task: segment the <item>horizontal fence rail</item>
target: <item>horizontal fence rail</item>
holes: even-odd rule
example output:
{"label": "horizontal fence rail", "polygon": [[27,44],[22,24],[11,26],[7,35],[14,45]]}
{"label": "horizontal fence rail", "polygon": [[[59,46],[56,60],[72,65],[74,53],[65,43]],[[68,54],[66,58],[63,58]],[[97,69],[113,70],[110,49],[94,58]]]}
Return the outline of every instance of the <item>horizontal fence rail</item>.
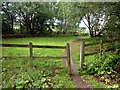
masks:
{"label": "horizontal fence rail", "polygon": [[[102,41],[103,45],[105,43],[109,43],[113,42],[120,41],[120,39],[115,39],[113,40],[108,40]],[[96,45],[100,44],[100,42],[93,42],[95,43],[91,43],[85,44],[85,46],[89,46]]]}
{"label": "horizontal fence rail", "polygon": [[[86,40],[82,38],[78,39],[77,39],[71,42],[70,41],[70,45],[74,45],[80,43],[80,68],[84,67],[83,66],[84,61],[84,57],[87,56],[96,54],[100,53],[101,56],[103,54],[101,52],[105,51],[104,52],[114,51],[114,49],[112,48],[105,48],[107,49],[103,50],[103,44],[108,43],[114,42],[112,43],[119,41],[120,41],[120,39],[106,40],[102,41],[102,40],[96,42],[90,43],[85,44],[85,42]],[[99,50],[93,52],[87,53],[85,53],[85,48],[88,46],[95,46],[93,45],[98,45],[99,49]]]}
{"label": "horizontal fence rail", "polygon": [[55,49],[53,48],[58,49],[66,49],[66,46],[55,46],[41,45],[33,45],[31,41],[28,45],[26,44],[0,44],[0,46],[5,47],[24,47],[29,48],[29,54],[31,55],[27,56],[2,56],[1,59],[4,58],[14,58],[12,59],[19,58],[30,58],[31,60],[34,59],[38,58],[43,59],[65,59],[68,57],[66,56],[62,57],[64,56],[56,56],[58,57],[52,56],[34,56],[33,53],[33,48],[48,48]]}
{"label": "horizontal fence rail", "polygon": [[[71,68],[70,61],[70,57],[69,59],[70,55],[70,50],[69,43],[66,44],[66,46],[54,46],[50,45],[52,46],[48,45],[33,45],[31,41],[29,44],[0,44],[0,46],[5,47],[24,47],[29,49],[29,56],[2,56],[1,59],[12,58],[10,59],[22,58],[26,58],[30,59],[30,64],[32,67],[33,63],[33,59],[44,59],[49,60],[47,59],[51,60],[49,59],[54,60],[60,59],[63,60],[67,59],[66,60],[68,63],[68,67],[67,65],[69,75],[71,73],[70,66]],[[33,48],[44,48],[59,49],[66,49],[66,50],[68,54],[65,56],[34,56],[33,53]]]}
{"label": "horizontal fence rail", "polygon": [[85,56],[93,55],[96,54],[97,54],[101,51],[96,51],[98,52],[89,53],[85,53]]}
{"label": "horizontal fence rail", "polygon": [[[120,41],[120,39],[114,39],[114,40],[106,40],[106,41],[103,41],[101,40],[101,42],[89,43],[88,44],[85,44],[85,47],[87,47],[87,46],[100,45],[101,49],[103,48],[103,44],[105,44],[105,43],[117,42],[117,41]],[[101,52],[101,50],[96,51],[91,53],[85,53],[85,56],[94,55],[94,54],[97,54]],[[108,48],[104,50],[104,52],[110,52],[110,51],[114,51],[114,49],[113,48]],[[102,51],[103,51],[103,50]]]}
{"label": "horizontal fence rail", "polygon": [[90,46],[99,44],[99,42],[94,42],[96,43],[90,43],[84,45],[86,46]]}
{"label": "horizontal fence rail", "polygon": [[[85,56],[93,55],[96,54],[100,53],[100,50],[92,53],[86,53]],[[107,49],[103,51],[106,52],[114,51],[114,49],[110,48]]]}
{"label": "horizontal fence rail", "polygon": [[[55,46],[43,45],[32,45],[33,48],[51,48],[62,49],[66,49],[66,46]],[[25,44],[0,44],[0,46],[5,47],[29,47],[29,45]]]}
{"label": "horizontal fence rail", "polygon": [[[45,56],[40,56],[42,57],[38,56],[34,56],[31,58],[35,59],[39,58],[42,59],[66,59],[67,56],[61,57],[57,57]],[[13,59],[20,58],[29,58],[31,57],[25,56],[4,56],[1,58],[9,58]]]}

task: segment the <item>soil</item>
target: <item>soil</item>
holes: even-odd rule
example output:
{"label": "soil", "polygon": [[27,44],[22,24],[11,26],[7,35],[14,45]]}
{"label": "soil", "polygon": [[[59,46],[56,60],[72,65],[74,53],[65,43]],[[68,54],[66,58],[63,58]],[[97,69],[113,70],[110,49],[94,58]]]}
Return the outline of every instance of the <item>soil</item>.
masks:
{"label": "soil", "polygon": [[[86,83],[84,79],[80,76],[79,75],[77,72],[76,64],[72,61],[74,60],[71,60],[71,75],[70,75],[73,81],[76,86],[77,89],[83,89],[83,88],[88,90],[92,90],[92,86],[90,84]],[[66,60],[64,60],[64,64],[66,65]],[[65,53],[64,54],[65,56]]]}
{"label": "soil", "polygon": [[[111,85],[115,84],[116,83],[115,79],[111,78],[111,76],[104,77],[106,76],[103,77],[105,78],[101,78],[101,76],[94,76],[94,77],[96,80],[97,81],[104,84]],[[110,80],[107,82],[104,80],[106,79]]]}
{"label": "soil", "polygon": [[74,64],[73,60],[71,60],[71,77],[76,86],[76,88],[85,88],[91,90],[92,88],[90,84],[86,83],[84,79],[78,75],[75,63]]}

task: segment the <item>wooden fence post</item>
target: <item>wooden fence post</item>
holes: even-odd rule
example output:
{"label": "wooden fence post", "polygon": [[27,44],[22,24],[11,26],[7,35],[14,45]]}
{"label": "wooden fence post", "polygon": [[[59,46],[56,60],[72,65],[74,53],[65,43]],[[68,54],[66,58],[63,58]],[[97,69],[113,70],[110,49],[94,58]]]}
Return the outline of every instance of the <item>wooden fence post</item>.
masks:
{"label": "wooden fence post", "polygon": [[30,59],[30,63],[32,66],[33,54],[32,42],[29,43],[29,49]]}
{"label": "wooden fence post", "polygon": [[70,45],[71,44],[67,43],[67,48],[66,46],[67,52],[67,63],[68,69],[68,73],[71,74],[71,62],[70,49]]}
{"label": "wooden fence post", "polygon": [[85,50],[84,52],[85,46],[85,42],[84,38],[81,42],[80,47],[80,68],[82,69],[83,68],[84,58],[84,54]]}
{"label": "wooden fence post", "polygon": [[100,58],[102,61],[102,57],[103,49],[103,42],[104,41],[100,40]]}

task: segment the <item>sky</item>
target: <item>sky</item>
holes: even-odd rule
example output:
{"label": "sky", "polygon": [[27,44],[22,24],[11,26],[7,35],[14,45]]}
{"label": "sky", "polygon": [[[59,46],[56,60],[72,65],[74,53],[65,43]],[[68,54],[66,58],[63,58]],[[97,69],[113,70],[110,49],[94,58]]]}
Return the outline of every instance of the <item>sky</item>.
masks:
{"label": "sky", "polygon": [[[88,20],[84,19],[82,20],[81,19],[81,24],[80,22],[79,27],[85,27],[86,28],[85,33],[89,33],[89,29],[88,28],[84,23],[85,22],[87,25],[87,21]],[[84,20],[84,22],[83,21]]]}

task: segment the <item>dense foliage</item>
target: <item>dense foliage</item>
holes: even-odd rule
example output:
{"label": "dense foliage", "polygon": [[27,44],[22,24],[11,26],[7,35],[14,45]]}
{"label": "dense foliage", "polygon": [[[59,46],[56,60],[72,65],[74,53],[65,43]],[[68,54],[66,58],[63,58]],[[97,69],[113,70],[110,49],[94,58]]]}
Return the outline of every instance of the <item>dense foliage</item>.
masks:
{"label": "dense foliage", "polygon": [[83,21],[86,26],[89,30],[90,36],[92,37],[104,35],[111,36],[113,36],[113,31],[114,33],[115,31],[114,36],[119,36],[119,20],[120,16],[119,11],[120,2],[109,2],[111,3],[103,2],[96,2],[92,3],[88,2],[76,2],[60,3],[62,2],[56,3],[52,3],[45,2],[47,3],[37,2],[3,2],[2,7],[2,12],[1,10],[2,18],[2,29],[3,35],[12,34],[20,34],[37,35],[42,34],[40,35],[50,34],[48,35],[53,34],[55,33],[60,34],[60,33],[67,34],[71,33],[76,32],[80,22]]}
{"label": "dense foliage", "polygon": [[[50,30],[50,25],[48,25],[46,24],[48,20],[53,21],[50,19],[54,19],[50,17],[54,17],[55,14],[53,14],[52,7],[53,4],[45,3],[36,3],[38,2],[32,3],[28,2],[24,3],[23,2],[21,3],[17,3],[19,2],[13,3],[5,2],[2,4],[2,8],[3,14],[2,13],[3,18],[2,25],[3,25],[2,30],[3,30],[3,34],[10,34],[8,33],[12,34],[16,33],[25,34],[23,33],[33,35],[39,33],[43,34],[44,33],[48,30],[47,32],[50,32],[51,28]],[[14,29],[13,31],[13,27],[16,27],[15,31]],[[19,30],[17,30],[17,29],[18,26],[18,29],[21,29]],[[49,29],[45,29],[46,28],[47,28]]]}
{"label": "dense foliage", "polygon": [[[103,51],[95,55],[88,56],[84,57],[86,58],[84,64],[84,66],[82,70],[80,68],[79,71],[80,75],[91,75],[95,77],[96,77],[97,80],[101,82],[105,82],[103,83],[111,85],[117,85],[113,88],[117,87],[116,88],[120,87],[119,85],[120,81],[120,46],[119,41],[117,42],[111,42],[111,44],[108,43],[104,43],[104,48],[101,50]],[[94,46],[96,45],[92,46],[86,49],[90,50],[89,53],[91,50],[95,51],[100,47],[98,46]],[[108,49],[110,49],[113,51],[109,52],[104,51]]]}
{"label": "dense foliage", "polygon": [[120,8],[119,10],[120,6],[120,2],[116,3],[106,3],[105,5],[109,7],[110,8],[106,8],[107,10],[107,12],[106,12],[108,16],[109,16],[108,21],[105,26],[104,28],[105,32],[104,31],[105,38],[106,36],[110,39],[115,38],[117,38],[115,37],[120,38],[120,29],[119,31],[120,27]]}

